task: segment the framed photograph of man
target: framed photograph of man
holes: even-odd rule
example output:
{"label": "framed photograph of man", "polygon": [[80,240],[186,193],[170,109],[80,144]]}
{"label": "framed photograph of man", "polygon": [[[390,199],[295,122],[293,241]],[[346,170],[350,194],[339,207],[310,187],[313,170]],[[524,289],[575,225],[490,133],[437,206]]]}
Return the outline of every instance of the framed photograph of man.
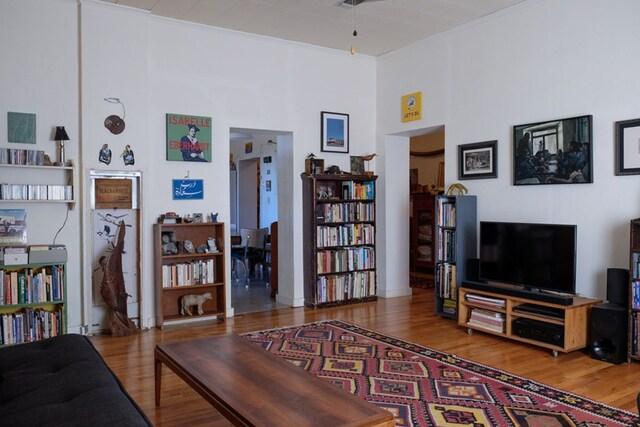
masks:
{"label": "framed photograph of man", "polygon": [[194,116],[168,113],[166,116],[166,126],[167,160],[172,161],[211,162],[212,152],[212,117]]}
{"label": "framed photograph of man", "polygon": [[328,152],[349,153],[349,115],[347,114],[329,112],[321,111],[321,150],[324,152]]}
{"label": "framed photograph of man", "polygon": [[616,146],[616,167],[615,171],[616,175],[629,175],[640,174],[640,119],[633,119],[631,120],[619,121],[615,123]]}
{"label": "framed photograph of man", "polygon": [[583,116],[513,126],[514,162],[513,180],[515,185],[560,184],[585,183],[593,183],[592,156],[592,115]]}
{"label": "framed photograph of man", "polygon": [[469,179],[497,178],[497,140],[488,141],[468,144],[463,144],[458,146],[458,179],[462,180]]}

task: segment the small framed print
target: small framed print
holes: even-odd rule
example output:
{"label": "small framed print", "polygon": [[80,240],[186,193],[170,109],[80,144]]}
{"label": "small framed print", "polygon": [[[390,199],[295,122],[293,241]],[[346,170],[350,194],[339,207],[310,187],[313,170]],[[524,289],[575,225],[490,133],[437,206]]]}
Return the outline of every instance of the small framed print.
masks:
{"label": "small framed print", "polygon": [[364,168],[364,160],[362,156],[350,156],[350,164],[351,174],[356,175],[362,175],[365,173]]}
{"label": "small framed print", "polygon": [[616,166],[615,171],[616,175],[629,175],[640,174],[640,119],[633,119],[631,120],[619,121],[615,123],[616,147]]}
{"label": "small framed print", "polygon": [[349,153],[349,114],[336,113],[323,111],[321,113],[321,150],[324,152],[328,152]]}
{"label": "small framed print", "polygon": [[458,171],[458,176],[459,180],[470,179],[497,178],[497,140],[466,144],[458,145],[458,160],[459,164]]}

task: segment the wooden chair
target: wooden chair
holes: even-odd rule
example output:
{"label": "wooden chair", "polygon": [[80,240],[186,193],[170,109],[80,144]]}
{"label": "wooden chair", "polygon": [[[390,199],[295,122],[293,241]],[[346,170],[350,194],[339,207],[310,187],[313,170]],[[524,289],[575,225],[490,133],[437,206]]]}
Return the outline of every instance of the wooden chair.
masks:
{"label": "wooden chair", "polygon": [[254,273],[256,265],[264,262],[265,252],[265,247],[269,228],[251,229],[244,228],[240,230],[241,242],[241,247],[232,249],[231,257],[245,265],[247,279]]}

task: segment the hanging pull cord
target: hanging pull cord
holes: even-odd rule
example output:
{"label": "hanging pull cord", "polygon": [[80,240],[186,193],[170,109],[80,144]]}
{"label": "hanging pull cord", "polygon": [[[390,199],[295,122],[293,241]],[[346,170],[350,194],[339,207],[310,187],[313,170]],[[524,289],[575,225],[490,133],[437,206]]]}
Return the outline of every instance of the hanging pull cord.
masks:
{"label": "hanging pull cord", "polygon": [[126,113],[124,104],[121,102],[119,98],[111,97],[107,97],[109,98],[104,98],[105,101],[112,103],[116,103],[121,105],[123,110],[123,113],[122,118],[124,121]]}

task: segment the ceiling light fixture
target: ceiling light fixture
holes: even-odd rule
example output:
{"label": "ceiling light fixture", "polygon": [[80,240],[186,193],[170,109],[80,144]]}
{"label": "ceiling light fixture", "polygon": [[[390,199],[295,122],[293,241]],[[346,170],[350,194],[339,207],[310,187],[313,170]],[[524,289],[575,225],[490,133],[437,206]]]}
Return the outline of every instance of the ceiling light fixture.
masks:
{"label": "ceiling light fixture", "polygon": [[359,0],[345,0],[345,2],[349,2],[351,4],[352,8],[352,26],[353,30],[352,35],[352,41],[350,51],[351,54],[354,55],[356,51],[355,48],[355,38],[356,38],[358,34],[356,28],[356,8],[355,6],[365,0],[363,0],[357,1]]}

